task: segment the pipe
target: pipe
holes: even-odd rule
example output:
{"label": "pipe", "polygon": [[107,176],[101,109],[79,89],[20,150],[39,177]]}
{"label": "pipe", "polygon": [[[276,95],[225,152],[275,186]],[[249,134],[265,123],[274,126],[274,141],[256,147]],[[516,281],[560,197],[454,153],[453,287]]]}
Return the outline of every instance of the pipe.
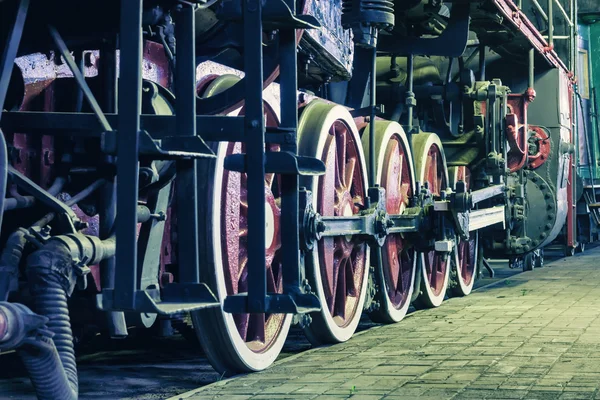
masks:
{"label": "pipe", "polygon": [[[47,327],[54,335],[52,340],[56,350],[55,352],[47,350],[37,355],[23,351],[19,352],[27,368],[39,399],[78,399],[78,381],[77,370],[72,333],[67,302],[67,295],[71,293],[75,286],[76,276],[72,267],[65,270],[64,266],[72,266],[71,250],[62,242],[52,240],[41,249],[31,254],[28,259],[27,271],[31,292],[35,300],[35,310],[38,314],[48,318]],[[51,365],[55,369],[48,369]]]}
{"label": "pipe", "polygon": [[[35,204],[36,200],[34,196],[19,196],[5,199],[3,206],[4,211],[7,211],[17,209],[27,208],[31,207]],[[47,192],[54,196],[58,195],[62,190],[66,184],[67,180],[66,177],[61,176],[57,177]]]}
{"label": "pipe", "polygon": [[548,45],[551,50],[554,48],[554,38],[553,40],[554,32],[554,25],[553,16],[554,8],[553,3],[554,5],[554,0],[548,0]]}
{"label": "pipe", "polygon": [[[115,237],[102,241],[95,237],[78,234],[53,237],[41,248],[30,255],[27,260],[27,273],[31,293],[34,297],[37,316],[45,317],[47,329],[42,329],[43,336],[37,330],[32,337],[26,338],[19,343],[13,344],[27,369],[39,399],[43,400],[50,399],[70,400],[78,398],[78,376],[67,299],[73,291],[80,272],[75,261],[86,259],[91,265],[114,255],[116,244]],[[10,318],[5,318],[6,324],[10,327]],[[5,339],[5,334],[0,340]]]}
{"label": "pipe", "polygon": [[[375,146],[375,134],[376,112],[376,92],[377,82],[376,78],[377,60],[377,48],[373,46],[372,53],[372,61],[370,79],[370,102],[369,100],[371,111],[370,110],[369,133],[369,178],[371,186],[378,184],[376,181],[377,175],[376,166],[377,166]],[[374,31],[374,40],[376,40],[378,31],[376,28]]]}
{"label": "pipe", "polygon": [[482,44],[479,50],[479,81],[485,81],[486,79],[486,46]]}
{"label": "pipe", "polygon": [[534,89],[535,85],[535,49],[533,48],[529,50],[529,58],[528,79],[528,88],[530,89]]}
{"label": "pipe", "polygon": [[408,135],[412,134],[413,129],[414,101],[414,56],[410,54],[407,60],[407,70],[408,74],[407,81],[407,91],[406,95],[407,97],[408,117],[407,125],[408,129]]}
{"label": "pipe", "polygon": [[25,228],[20,228],[9,236],[4,249],[0,257],[0,301],[7,301],[9,296],[10,291],[17,290],[19,285],[15,285],[18,279],[18,267],[21,260],[23,251],[27,242],[26,236],[28,232]]}

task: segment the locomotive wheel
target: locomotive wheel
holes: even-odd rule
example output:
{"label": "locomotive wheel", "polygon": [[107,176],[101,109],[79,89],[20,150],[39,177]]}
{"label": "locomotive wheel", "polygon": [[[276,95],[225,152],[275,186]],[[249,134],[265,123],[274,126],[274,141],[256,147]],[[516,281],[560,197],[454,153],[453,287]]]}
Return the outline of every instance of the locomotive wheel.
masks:
{"label": "locomotive wheel", "polygon": [[[310,103],[302,112],[299,124],[299,154],[320,158],[326,165],[326,174],[319,177],[303,177],[301,185],[310,189],[313,194],[313,208],[322,216],[348,216],[358,214],[365,206],[368,187],[366,165],[357,128],[350,114],[344,107],[317,100]],[[367,244],[355,236],[323,237],[316,245],[314,250],[306,256],[306,272],[310,285],[317,294],[322,304],[322,311],[312,314],[312,322],[305,330],[307,338],[314,344],[343,342],[351,338],[357,327],[362,313],[368,281],[369,251]]]}
{"label": "locomotive wheel", "polygon": [[[380,289],[379,294],[381,305],[380,309],[370,312],[369,316],[374,322],[393,323],[403,319],[409,307],[413,291],[417,256],[414,249],[400,233],[388,237],[383,245],[375,276]],[[376,176],[376,183],[386,190],[386,209],[389,214],[402,214],[409,204],[409,200],[413,196],[415,183],[414,168],[407,138],[402,128],[398,123],[378,121],[375,128],[375,153],[377,169]],[[368,165],[369,155],[369,126],[363,130],[362,142]]]}
{"label": "locomotive wheel", "polygon": [[[469,239],[467,240],[460,238],[457,244],[457,257],[452,259],[451,283],[452,293],[456,296],[466,296],[470,294],[473,288],[476,278],[476,273],[478,257],[478,232],[474,231],[469,233]],[[468,168],[463,166],[449,168],[449,172],[450,182],[453,188],[456,189],[456,183],[460,181],[464,182],[468,191],[471,187],[471,174]]]}
{"label": "locomotive wheel", "polygon": [[523,262],[523,271],[533,271],[535,267],[535,263],[534,256],[533,252],[529,252],[522,256]]}
{"label": "locomotive wheel", "polygon": [[[441,193],[448,187],[448,171],[441,141],[438,136],[432,133],[420,133],[412,136],[413,154],[415,158],[415,168],[417,181],[423,184],[427,183],[430,191],[436,199],[440,199]],[[415,308],[425,308],[438,307],[443,301],[448,288],[450,267],[448,259],[441,253],[432,250],[421,254],[420,260],[422,277],[421,281],[420,294],[414,302]],[[456,247],[455,245],[452,257],[456,257]]]}
{"label": "locomotive wheel", "polygon": [[[248,248],[247,235],[247,183],[246,174],[225,170],[223,166],[225,156],[244,152],[244,145],[240,143],[212,143],[211,146],[218,158],[216,162],[201,162],[201,170],[206,172],[199,175],[199,204],[201,219],[200,224],[201,258],[200,263],[201,273],[222,303],[227,295],[248,292],[247,252]],[[192,317],[195,331],[210,362],[217,371],[226,375],[262,370],[270,366],[280,353],[290,328],[292,316],[281,314],[232,314],[224,312],[221,308],[211,308],[193,312]],[[282,293],[283,289],[280,251],[281,243],[279,227],[279,188],[276,175],[270,174],[265,178],[266,208],[270,223],[267,228],[267,287],[269,292]],[[230,76],[215,79],[206,87],[205,96],[227,88],[233,81]],[[271,108],[265,103],[267,126],[278,126],[277,117]],[[276,151],[276,147],[269,150]]]}
{"label": "locomotive wheel", "polygon": [[535,268],[543,268],[544,266],[544,252],[543,248],[534,251],[535,257]]}

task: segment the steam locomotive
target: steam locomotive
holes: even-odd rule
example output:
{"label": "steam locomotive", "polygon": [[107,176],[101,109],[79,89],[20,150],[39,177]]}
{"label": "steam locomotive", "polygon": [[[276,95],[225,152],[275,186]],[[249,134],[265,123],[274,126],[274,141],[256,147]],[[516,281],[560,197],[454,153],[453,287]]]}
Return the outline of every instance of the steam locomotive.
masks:
{"label": "steam locomotive", "polygon": [[[195,333],[215,370],[227,375],[265,369],[278,357],[291,325],[299,324],[314,345],[349,341],[364,313],[380,324],[401,322],[411,304],[418,308],[439,307],[447,296],[468,296],[489,258],[509,258],[512,266],[530,270],[543,265],[543,248],[560,242],[568,253],[595,239],[598,211],[593,170],[597,141],[592,141],[589,60],[584,58],[578,28],[578,3],[573,0],[477,0],[465,1],[419,0],[193,0],[64,1],[0,0],[0,211],[0,351],[17,350],[40,399],[70,399],[79,397],[74,344],[98,333],[115,338],[127,337],[131,327],[150,328],[160,325]],[[594,2],[580,1],[581,15],[592,19],[600,10]]]}

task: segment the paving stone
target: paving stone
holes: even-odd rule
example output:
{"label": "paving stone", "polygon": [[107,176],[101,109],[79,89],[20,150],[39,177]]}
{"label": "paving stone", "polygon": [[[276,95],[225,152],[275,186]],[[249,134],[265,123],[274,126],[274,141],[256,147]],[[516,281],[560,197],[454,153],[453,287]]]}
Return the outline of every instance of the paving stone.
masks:
{"label": "paving stone", "polygon": [[600,253],[599,248],[556,263],[551,267],[511,277],[509,281],[482,289],[465,298],[453,298],[436,309],[420,311],[398,324],[375,327],[342,344],[329,346],[280,362],[264,373],[245,375],[209,385],[187,396],[179,395],[184,399],[224,398],[245,400],[250,399],[429,399],[585,399],[600,398],[600,269],[595,266]]}

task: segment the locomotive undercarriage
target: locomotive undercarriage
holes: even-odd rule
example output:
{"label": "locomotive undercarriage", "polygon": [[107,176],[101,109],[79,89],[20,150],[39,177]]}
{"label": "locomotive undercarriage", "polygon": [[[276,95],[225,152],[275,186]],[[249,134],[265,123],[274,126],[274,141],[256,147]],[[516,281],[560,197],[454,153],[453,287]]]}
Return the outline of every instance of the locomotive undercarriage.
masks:
{"label": "locomotive undercarriage", "polygon": [[[395,31],[382,20],[367,24],[350,18],[355,45],[351,49],[349,32],[324,25],[343,5],[331,1],[331,14],[315,15],[313,2],[273,1],[222,2],[222,8],[201,2],[121,2],[117,47],[114,33],[102,32],[103,46],[80,45],[49,25],[53,54],[17,57],[35,46],[22,35],[26,13],[44,19],[27,0],[14,1],[15,16],[0,66],[0,105],[5,154],[0,154],[0,188],[7,190],[2,236],[5,243],[0,268],[0,349],[18,349],[40,398],[77,398],[77,382],[72,327],[79,333],[92,328],[113,337],[127,336],[129,326],[151,327],[166,317],[178,324],[189,315],[197,336],[215,369],[225,374],[265,369],[277,358],[292,323],[300,324],[313,345],[343,342],[352,337],[364,309],[375,322],[400,322],[411,304],[420,308],[440,306],[446,295],[469,295],[485,261],[484,257],[508,257],[526,270],[542,263],[541,249],[557,235],[566,217],[571,146],[569,119],[548,122],[537,110],[537,121],[527,120],[534,104],[536,75],[563,96],[569,94],[567,74],[546,68],[557,56],[527,50],[525,67],[507,77],[518,83],[514,86],[486,78],[486,45],[480,42],[480,61],[470,68],[476,53],[469,23],[485,25],[479,2],[398,10]],[[72,297],[98,311],[92,321],[70,323],[67,297]],[[434,37],[407,36],[407,25],[420,34]],[[47,62],[50,74],[41,78],[37,74]],[[532,205],[545,204],[541,214]]]}

